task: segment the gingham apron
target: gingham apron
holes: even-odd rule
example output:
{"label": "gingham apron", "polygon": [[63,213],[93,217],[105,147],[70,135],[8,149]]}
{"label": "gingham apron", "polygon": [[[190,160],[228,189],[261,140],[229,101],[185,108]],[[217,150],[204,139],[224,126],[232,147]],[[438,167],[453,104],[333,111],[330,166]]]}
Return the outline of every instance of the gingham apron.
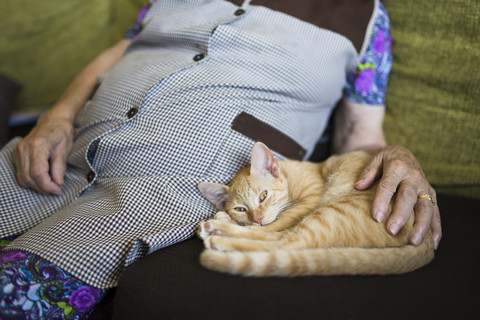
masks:
{"label": "gingham apron", "polygon": [[352,43],[345,37],[276,11],[246,3],[240,7],[223,0],[165,0],[156,2],[146,15],[144,29],[114,68],[102,77],[99,89],[75,120],[76,132],[61,196],[43,195],[17,186],[11,155],[19,139],[13,140],[0,151],[0,237],[24,233],[8,247],[35,253],[56,264],[88,284],[101,288],[114,287],[123,268],[147,254],[193,236],[198,222],[211,216],[215,210],[195,188],[199,181],[228,182],[236,171],[249,163],[250,151],[255,139],[266,139],[274,145],[277,157],[293,156],[288,150],[280,154],[283,145],[291,145],[297,158],[308,158],[324,129],[332,109],[342,95],[347,72],[356,66],[358,55]]}

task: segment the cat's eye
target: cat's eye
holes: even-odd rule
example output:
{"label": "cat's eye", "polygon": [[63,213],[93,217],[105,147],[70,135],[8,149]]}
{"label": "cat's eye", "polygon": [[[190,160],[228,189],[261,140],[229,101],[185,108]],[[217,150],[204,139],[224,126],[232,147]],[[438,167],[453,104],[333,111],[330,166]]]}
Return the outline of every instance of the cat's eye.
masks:
{"label": "cat's eye", "polygon": [[267,191],[266,190],[262,192],[259,198],[260,202],[262,202],[266,199],[267,195]]}
{"label": "cat's eye", "polygon": [[246,208],[242,207],[235,207],[234,210],[241,212],[246,212],[247,211]]}

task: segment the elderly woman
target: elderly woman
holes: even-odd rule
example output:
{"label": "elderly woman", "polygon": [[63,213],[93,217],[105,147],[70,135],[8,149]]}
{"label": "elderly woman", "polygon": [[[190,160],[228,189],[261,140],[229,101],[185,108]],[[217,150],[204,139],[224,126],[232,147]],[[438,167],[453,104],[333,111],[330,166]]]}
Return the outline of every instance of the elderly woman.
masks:
{"label": "elderly woman", "polygon": [[333,144],[336,153],[365,149],[375,154],[355,188],[363,191],[380,178],[380,186],[373,204],[373,217],[380,222],[384,219],[387,205],[396,193],[394,212],[386,223],[390,233],[396,234],[404,224],[411,211],[415,210],[416,222],[410,243],[419,244],[431,226],[437,246],[441,236],[440,218],[434,192],[413,155],[402,147],[387,146],[382,130],[386,84],[391,65],[389,22],[385,9],[379,1],[362,2],[365,19],[355,31],[365,34],[363,43],[351,42],[348,31],[335,29],[335,25],[323,25],[328,19],[309,19],[321,6],[318,1],[296,1],[296,6],[305,8],[304,14],[287,8],[288,1],[157,0],[145,7],[125,38],[98,56],[74,80],[65,93],[51,109],[43,114],[28,136],[10,141],[0,152],[1,187],[0,192],[0,235],[4,249],[1,254],[1,314],[57,315],[69,318],[86,316],[108,287],[114,287],[123,268],[147,254],[193,236],[197,223],[213,214],[213,208],[195,188],[197,182],[204,180],[226,183],[238,169],[248,163],[250,150],[255,140],[262,140],[274,150],[278,158],[308,159],[324,130],[337,102],[341,102],[335,114]]}

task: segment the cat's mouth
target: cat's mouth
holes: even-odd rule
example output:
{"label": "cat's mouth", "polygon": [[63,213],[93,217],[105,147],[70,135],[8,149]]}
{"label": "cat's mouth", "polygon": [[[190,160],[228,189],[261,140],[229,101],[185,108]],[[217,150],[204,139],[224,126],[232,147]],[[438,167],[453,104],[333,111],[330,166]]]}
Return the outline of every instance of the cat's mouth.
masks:
{"label": "cat's mouth", "polygon": [[272,218],[266,217],[263,219],[262,219],[261,223],[253,222],[252,221],[252,225],[259,226],[265,226],[270,224],[276,220],[278,216],[278,215]]}

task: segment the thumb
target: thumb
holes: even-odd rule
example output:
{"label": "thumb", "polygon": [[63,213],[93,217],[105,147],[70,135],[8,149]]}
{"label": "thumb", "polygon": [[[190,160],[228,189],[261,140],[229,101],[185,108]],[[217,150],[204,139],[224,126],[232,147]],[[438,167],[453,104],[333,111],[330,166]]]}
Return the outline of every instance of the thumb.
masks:
{"label": "thumb", "polygon": [[363,190],[367,189],[372,186],[377,179],[379,179],[382,174],[383,162],[383,158],[380,153],[376,155],[371,157],[367,164],[361,173],[360,173],[358,182],[354,185],[357,190]]}

